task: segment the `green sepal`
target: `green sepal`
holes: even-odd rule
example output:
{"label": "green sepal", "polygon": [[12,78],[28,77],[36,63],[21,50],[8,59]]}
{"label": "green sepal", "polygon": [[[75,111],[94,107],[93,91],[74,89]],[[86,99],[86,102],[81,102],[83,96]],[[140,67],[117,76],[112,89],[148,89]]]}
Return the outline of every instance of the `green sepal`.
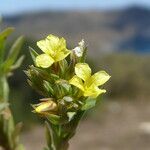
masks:
{"label": "green sepal", "polygon": [[79,61],[79,62],[84,63],[86,59],[87,53],[87,47],[85,47],[83,51],[83,54]]}
{"label": "green sepal", "polygon": [[45,97],[47,97],[51,96],[50,93],[50,87],[48,90],[46,86],[45,88],[45,82],[47,81],[43,80],[43,79],[40,75],[40,73],[36,70],[38,69],[34,69],[37,67],[30,66],[30,70],[29,68],[26,72],[25,70],[25,73],[28,77],[29,79],[27,80],[30,86],[34,89],[41,95]]}
{"label": "green sepal", "polygon": [[55,83],[59,85],[59,87],[60,85],[63,91],[64,95],[68,95],[70,92],[71,85],[70,85],[68,81],[61,79],[59,81],[58,79]]}
{"label": "green sepal", "polygon": [[61,122],[61,117],[57,115],[51,114],[47,114],[46,117],[52,124],[59,125]]}
{"label": "green sepal", "polygon": [[44,82],[43,84],[47,92],[51,94],[49,95],[54,95],[54,91],[51,84],[49,82],[45,81]]}
{"label": "green sepal", "polygon": [[68,119],[69,123],[74,117],[76,113],[77,112],[67,112]]}
{"label": "green sepal", "polygon": [[38,91],[36,92],[43,96],[48,97],[49,96],[45,90],[44,91],[43,84],[39,86],[37,85],[39,84],[28,79],[27,80],[28,84],[36,91]]}
{"label": "green sepal", "polygon": [[58,77],[60,76],[58,76],[47,71],[47,70],[32,66],[30,66],[30,69],[36,72],[36,74],[44,80],[51,82],[49,83],[53,83],[60,78]]}
{"label": "green sepal", "polygon": [[59,73],[62,78],[65,78],[66,69],[68,68],[68,61],[67,63],[66,59],[59,61],[60,73]]}
{"label": "green sepal", "polygon": [[85,101],[81,109],[82,110],[87,110],[95,106],[97,101],[95,101],[97,100],[90,97],[88,97]]}

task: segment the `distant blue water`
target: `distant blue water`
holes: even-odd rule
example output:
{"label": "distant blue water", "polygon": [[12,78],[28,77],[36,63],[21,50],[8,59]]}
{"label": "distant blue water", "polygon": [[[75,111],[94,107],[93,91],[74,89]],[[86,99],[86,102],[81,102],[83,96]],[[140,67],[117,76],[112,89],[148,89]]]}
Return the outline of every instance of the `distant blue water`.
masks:
{"label": "distant blue water", "polygon": [[141,35],[137,35],[135,36],[130,39],[129,39],[121,44],[120,43],[119,49],[124,50],[122,51],[128,50],[132,50],[139,53],[150,53],[150,37],[145,37]]}

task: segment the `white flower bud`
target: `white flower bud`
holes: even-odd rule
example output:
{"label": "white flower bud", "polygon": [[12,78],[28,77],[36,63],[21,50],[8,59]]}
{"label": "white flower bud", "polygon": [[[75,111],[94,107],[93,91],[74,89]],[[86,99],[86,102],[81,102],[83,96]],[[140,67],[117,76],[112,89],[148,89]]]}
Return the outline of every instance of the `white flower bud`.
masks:
{"label": "white flower bud", "polygon": [[80,45],[78,46],[73,49],[73,51],[77,57],[82,57],[85,46],[85,43],[83,39],[78,43]]}
{"label": "white flower bud", "polygon": [[83,51],[80,47],[75,47],[73,50],[76,56],[78,57],[82,57]]}

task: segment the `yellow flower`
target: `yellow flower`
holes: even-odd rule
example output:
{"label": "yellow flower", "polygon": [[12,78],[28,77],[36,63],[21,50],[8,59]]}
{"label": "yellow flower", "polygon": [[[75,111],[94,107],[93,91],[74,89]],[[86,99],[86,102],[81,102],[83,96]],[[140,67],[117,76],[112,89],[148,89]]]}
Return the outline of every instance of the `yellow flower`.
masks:
{"label": "yellow flower", "polygon": [[57,105],[54,101],[50,100],[46,100],[48,101],[44,101],[40,103],[36,106],[35,111],[36,113],[43,114],[43,115],[47,113],[52,113],[56,112],[58,107],[57,106]]}
{"label": "yellow flower", "polygon": [[54,62],[58,62],[58,61],[62,60],[69,55],[71,51],[66,48],[66,40],[63,38],[59,38],[53,35],[50,35],[45,39],[37,42],[37,45],[44,53],[36,57],[36,63],[38,67],[47,68],[51,66]]}
{"label": "yellow flower", "polygon": [[82,90],[84,96],[86,97],[88,96],[96,98],[99,95],[106,92],[107,91],[103,89],[99,89],[98,86],[100,86],[104,84],[105,82],[109,80],[110,76],[104,71],[100,71],[96,73],[93,75],[91,75],[91,69],[88,64],[84,63],[78,63],[77,65],[76,63],[75,70],[75,74],[77,75],[73,76],[73,78],[68,82],[71,84],[77,87],[81,90]]}

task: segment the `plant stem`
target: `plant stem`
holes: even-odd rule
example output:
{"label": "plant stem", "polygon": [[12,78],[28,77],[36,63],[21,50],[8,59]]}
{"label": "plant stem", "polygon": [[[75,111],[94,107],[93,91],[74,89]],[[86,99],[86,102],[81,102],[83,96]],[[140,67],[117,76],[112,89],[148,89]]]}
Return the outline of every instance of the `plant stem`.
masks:
{"label": "plant stem", "polygon": [[81,119],[84,114],[84,111],[81,111],[77,113],[73,120],[65,124],[61,125],[55,125],[48,121],[46,124],[47,129],[48,127],[47,134],[48,132],[47,140],[47,144],[49,148],[49,150],[68,150],[69,146],[69,141],[75,134],[76,129]]}
{"label": "plant stem", "polygon": [[[23,148],[21,144],[20,146],[19,139],[18,135],[15,135],[16,130],[14,121],[11,110],[10,110],[9,106],[7,106],[0,115],[0,144],[3,148],[5,150],[23,150]],[[0,77],[0,86],[1,90],[0,95],[0,104],[1,102],[6,103],[4,102],[8,103],[9,97],[9,88],[8,84],[7,79],[5,76],[1,76],[3,77]]]}

